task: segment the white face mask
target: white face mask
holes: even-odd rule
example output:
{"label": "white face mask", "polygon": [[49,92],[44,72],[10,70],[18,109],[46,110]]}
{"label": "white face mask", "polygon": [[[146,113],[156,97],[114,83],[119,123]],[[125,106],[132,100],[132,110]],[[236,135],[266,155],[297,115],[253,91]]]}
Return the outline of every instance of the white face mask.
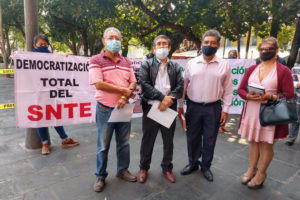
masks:
{"label": "white face mask", "polygon": [[168,48],[159,48],[161,49],[156,49],[155,54],[158,59],[164,59],[168,56],[169,52]]}

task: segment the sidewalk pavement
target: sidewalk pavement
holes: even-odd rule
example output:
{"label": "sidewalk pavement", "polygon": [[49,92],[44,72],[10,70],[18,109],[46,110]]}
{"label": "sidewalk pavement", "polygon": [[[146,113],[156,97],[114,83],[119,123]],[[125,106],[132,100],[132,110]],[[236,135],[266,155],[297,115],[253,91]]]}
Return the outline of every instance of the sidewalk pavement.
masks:
{"label": "sidewalk pavement", "polygon": [[[192,200],[196,199],[223,200],[250,200],[254,199],[291,200],[300,199],[300,139],[291,147],[286,146],[283,141],[276,142],[274,149],[275,156],[268,171],[268,177],[262,189],[255,191],[249,189],[240,183],[240,176],[247,170],[248,162],[248,143],[237,135],[237,129],[240,115],[230,115],[227,125],[231,133],[219,133],[212,168],[215,181],[211,183],[205,180],[200,171],[187,176],[181,176],[180,171],[187,163],[187,151],[185,134],[178,121],[174,141],[174,167],[173,171],[178,181],[174,184],[169,182],[163,177],[160,165],[162,158],[162,143],[161,136],[157,137],[152,159],[152,163],[147,182],[143,184],[125,182],[116,177],[116,160],[115,143],[113,139],[109,155],[107,184],[105,190],[101,193],[95,193],[92,188],[95,179],[94,172],[96,168],[96,145],[97,133],[95,124],[74,125],[65,127],[69,136],[80,141],[80,145],[70,149],[63,149],[59,146],[61,141],[53,128],[49,129],[52,141],[51,155],[42,156],[40,150],[28,150],[24,149],[25,129],[15,129],[14,109],[0,110],[0,199],[53,200],[142,200]],[[138,172],[140,143],[142,138],[141,119],[132,119],[132,129],[130,141],[131,149],[131,160],[130,171],[135,174]],[[7,79],[0,76],[0,104],[14,102],[13,79]]]}

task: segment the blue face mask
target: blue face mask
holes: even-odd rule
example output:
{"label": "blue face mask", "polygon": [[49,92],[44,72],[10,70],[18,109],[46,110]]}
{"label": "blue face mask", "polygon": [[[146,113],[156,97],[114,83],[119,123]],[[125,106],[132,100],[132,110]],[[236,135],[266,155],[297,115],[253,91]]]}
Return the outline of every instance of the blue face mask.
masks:
{"label": "blue face mask", "polygon": [[121,42],[117,40],[107,40],[107,48],[110,52],[114,53],[120,51],[121,49]]}
{"label": "blue face mask", "polygon": [[202,46],[202,53],[206,56],[211,56],[216,53],[218,48],[217,47],[207,46]]}
{"label": "blue face mask", "polygon": [[48,48],[49,47],[43,46],[39,47],[38,47],[33,50],[34,52],[47,53],[51,53]]}

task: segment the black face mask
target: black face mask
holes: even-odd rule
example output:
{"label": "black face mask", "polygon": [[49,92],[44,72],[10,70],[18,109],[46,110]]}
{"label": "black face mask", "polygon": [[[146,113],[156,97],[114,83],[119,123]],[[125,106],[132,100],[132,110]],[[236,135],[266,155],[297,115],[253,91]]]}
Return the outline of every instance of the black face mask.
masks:
{"label": "black face mask", "polygon": [[271,59],[275,56],[276,52],[274,51],[270,51],[272,52],[268,52],[260,53],[260,58],[262,61],[266,61]]}
{"label": "black face mask", "polygon": [[217,47],[207,46],[202,46],[202,53],[206,56],[210,56],[216,53],[218,48]]}

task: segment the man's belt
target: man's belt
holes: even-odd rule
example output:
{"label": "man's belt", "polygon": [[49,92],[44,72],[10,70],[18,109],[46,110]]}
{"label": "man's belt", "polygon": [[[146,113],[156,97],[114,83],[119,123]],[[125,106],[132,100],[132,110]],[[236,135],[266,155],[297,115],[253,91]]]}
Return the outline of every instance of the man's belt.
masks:
{"label": "man's belt", "polygon": [[221,102],[221,100],[220,100],[213,102],[206,103],[204,102],[200,103],[196,102],[190,100],[192,103],[203,106],[208,106],[216,104],[220,104]]}
{"label": "man's belt", "polygon": [[103,104],[98,101],[97,102],[98,104],[105,108],[113,109],[113,107],[110,107]]}

